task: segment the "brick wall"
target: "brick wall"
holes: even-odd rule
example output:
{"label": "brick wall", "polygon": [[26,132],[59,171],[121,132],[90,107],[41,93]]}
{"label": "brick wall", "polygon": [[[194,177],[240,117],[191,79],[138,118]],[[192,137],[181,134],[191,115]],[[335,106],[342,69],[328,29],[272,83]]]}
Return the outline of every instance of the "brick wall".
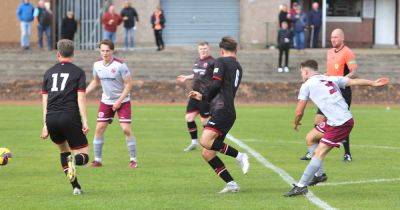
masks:
{"label": "brick wall", "polygon": [[330,36],[332,31],[336,28],[341,28],[344,30],[345,36],[345,41],[347,45],[354,48],[355,47],[372,47],[372,46],[374,42],[373,38],[374,32],[374,19],[363,19],[361,23],[349,22],[328,22],[327,25],[327,34],[326,32],[327,47],[331,47],[330,40]]}

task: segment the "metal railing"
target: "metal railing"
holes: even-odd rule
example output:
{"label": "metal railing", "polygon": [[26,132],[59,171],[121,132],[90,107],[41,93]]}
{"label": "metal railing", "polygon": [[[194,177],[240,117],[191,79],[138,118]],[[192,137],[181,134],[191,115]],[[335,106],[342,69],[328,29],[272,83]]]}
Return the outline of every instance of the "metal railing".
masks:
{"label": "metal railing", "polygon": [[75,19],[78,23],[78,29],[75,35],[75,45],[76,49],[85,50],[92,50],[96,48],[98,43],[102,38],[102,33],[103,31],[101,22],[101,18],[104,11],[105,5],[108,5],[109,1],[105,0],[58,0],[56,5],[57,9],[57,20],[58,28],[57,32],[59,37],[61,37],[62,20],[66,15],[67,11],[71,11],[74,13]]}

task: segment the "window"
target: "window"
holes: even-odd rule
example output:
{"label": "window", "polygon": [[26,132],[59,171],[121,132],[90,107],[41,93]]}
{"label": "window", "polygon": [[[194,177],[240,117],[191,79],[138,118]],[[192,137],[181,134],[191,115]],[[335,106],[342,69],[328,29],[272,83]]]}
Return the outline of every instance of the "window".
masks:
{"label": "window", "polygon": [[327,0],[327,16],[340,17],[360,17],[362,16],[363,0]]}

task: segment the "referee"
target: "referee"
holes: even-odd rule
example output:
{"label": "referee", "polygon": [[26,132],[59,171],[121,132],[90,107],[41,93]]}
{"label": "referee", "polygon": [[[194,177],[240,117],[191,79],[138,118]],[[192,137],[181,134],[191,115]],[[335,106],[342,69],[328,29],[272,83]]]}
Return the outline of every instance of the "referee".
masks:
{"label": "referee", "polygon": [[[331,34],[331,38],[332,48],[328,50],[327,55],[327,70],[326,74],[329,76],[343,76],[351,78],[355,78],[356,76],[357,65],[354,54],[351,49],[344,44],[344,33],[342,29],[334,29]],[[343,144],[345,150],[344,155],[344,162],[352,162],[352,157],[350,151],[350,139],[346,139]],[[350,108],[352,96],[352,92],[350,87],[340,90],[346,102]],[[322,112],[319,109],[315,118],[315,123],[316,125],[326,119]]]}

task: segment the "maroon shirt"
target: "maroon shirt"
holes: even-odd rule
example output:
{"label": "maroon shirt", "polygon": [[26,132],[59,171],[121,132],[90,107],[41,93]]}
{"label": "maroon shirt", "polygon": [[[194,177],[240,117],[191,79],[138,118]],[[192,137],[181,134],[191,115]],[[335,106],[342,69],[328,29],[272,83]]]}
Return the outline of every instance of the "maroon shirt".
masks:
{"label": "maroon shirt", "polygon": [[[107,12],[103,15],[102,20],[102,24],[104,25],[104,29],[107,31],[112,32],[116,32],[117,28],[117,26],[121,24],[122,22],[122,17],[118,14],[116,13],[112,14],[108,12]],[[111,20],[114,20],[112,24],[109,24],[110,19]]]}

